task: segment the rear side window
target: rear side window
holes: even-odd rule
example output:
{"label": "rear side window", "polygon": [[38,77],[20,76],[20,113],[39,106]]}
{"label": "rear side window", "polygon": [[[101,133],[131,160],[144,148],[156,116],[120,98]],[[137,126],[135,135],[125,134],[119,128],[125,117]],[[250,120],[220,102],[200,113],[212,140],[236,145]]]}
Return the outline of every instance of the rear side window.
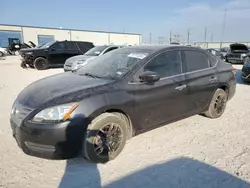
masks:
{"label": "rear side window", "polygon": [[85,52],[94,47],[95,46],[91,43],[78,42],[77,44],[81,50]]}
{"label": "rear side window", "polygon": [[144,71],[151,71],[155,72],[162,78],[176,75],[181,74],[182,70],[181,69],[181,65],[179,51],[171,51],[169,52],[165,52],[157,56],[153,59],[144,67]]}
{"label": "rear side window", "polygon": [[210,67],[211,67],[215,66],[218,61],[219,60],[215,57],[209,54],[207,54],[207,55],[209,62]]}
{"label": "rear side window", "polygon": [[205,69],[209,67],[208,59],[205,53],[198,51],[193,51],[189,50],[191,51],[184,51],[184,54],[186,62],[186,72],[190,72],[200,70]]}
{"label": "rear side window", "polygon": [[72,42],[67,42],[67,49],[70,50],[77,50],[76,44]]}

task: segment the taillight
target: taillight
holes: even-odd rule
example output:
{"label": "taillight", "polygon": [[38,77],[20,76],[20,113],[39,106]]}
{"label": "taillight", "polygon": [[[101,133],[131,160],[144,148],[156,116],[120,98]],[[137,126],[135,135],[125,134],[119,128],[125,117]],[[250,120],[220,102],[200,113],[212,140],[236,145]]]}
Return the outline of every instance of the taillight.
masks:
{"label": "taillight", "polygon": [[236,78],[236,74],[237,70],[235,67],[232,67],[232,71],[234,75],[235,79]]}

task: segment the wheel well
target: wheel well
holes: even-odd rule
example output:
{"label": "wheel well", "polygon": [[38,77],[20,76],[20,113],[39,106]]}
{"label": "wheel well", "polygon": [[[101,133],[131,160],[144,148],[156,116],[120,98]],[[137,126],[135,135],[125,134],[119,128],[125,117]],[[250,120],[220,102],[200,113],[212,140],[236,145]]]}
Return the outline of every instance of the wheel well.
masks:
{"label": "wheel well", "polygon": [[110,110],[106,110],[105,112],[112,113],[119,113],[123,115],[126,119],[129,127],[128,126],[129,131],[130,135],[129,133],[129,138],[128,139],[132,138],[132,137],[134,134],[134,132],[131,120],[129,116],[124,112],[122,110],[114,109],[108,109]]}
{"label": "wheel well", "polygon": [[227,86],[223,85],[224,86],[220,86],[219,89],[223,89],[228,95],[229,91],[229,90]]}
{"label": "wheel well", "polygon": [[48,59],[44,56],[36,56],[38,57],[34,58],[34,60],[38,58],[43,58],[47,60]]}

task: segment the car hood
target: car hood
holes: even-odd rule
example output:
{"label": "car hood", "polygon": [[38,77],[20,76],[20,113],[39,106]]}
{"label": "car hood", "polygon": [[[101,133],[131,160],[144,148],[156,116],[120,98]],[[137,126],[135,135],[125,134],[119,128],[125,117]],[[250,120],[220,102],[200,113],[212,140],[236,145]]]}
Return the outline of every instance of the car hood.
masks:
{"label": "car hood", "polygon": [[22,53],[31,52],[40,50],[43,48],[24,48],[26,49],[22,49],[18,52]]}
{"label": "car hood", "polygon": [[235,53],[239,52],[237,53],[243,53],[248,52],[248,47],[246,45],[242,44],[231,44],[230,46],[231,52]]}
{"label": "car hood", "polygon": [[110,80],[94,78],[85,76],[78,75],[71,72],[66,73],[62,73],[39,80],[31,84],[24,88],[18,96],[16,101],[22,105],[32,108],[36,109],[38,108],[42,108],[79,101],[88,96],[102,92],[106,92],[111,87],[114,80]]}
{"label": "car hood", "polygon": [[90,60],[95,58],[98,56],[92,56],[80,55],[76,55],[78,56],[74,56],[72,57],[67,59],[65,63],[65,65],[71,65],[78,60]]}

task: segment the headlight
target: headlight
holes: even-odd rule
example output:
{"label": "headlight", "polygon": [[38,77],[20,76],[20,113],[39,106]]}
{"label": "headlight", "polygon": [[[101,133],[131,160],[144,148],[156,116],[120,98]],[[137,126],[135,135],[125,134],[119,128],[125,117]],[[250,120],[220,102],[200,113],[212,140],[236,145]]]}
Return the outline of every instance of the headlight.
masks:
{"label": "headlight", "polygon": [[84,63],[86,60],[78,59],[80,60],[75,61],[75,63],[80,64]]}
{"label": "headlight", "polygon": [[72,65],[72,70],[75,70],[80,68],[86,64],[88,62],[85,60],[79,60],[75,61]]}
{"label": "headlight", "polygon": [[69,104],[68,104],[57,106],[47,108],[41,111],[33,117],[32,121],[37,122],[46,122],[55,121],[57,122],[64,121],[71,118],[70,117],[71,113],[80,105],[76,103],[71,103]]}

